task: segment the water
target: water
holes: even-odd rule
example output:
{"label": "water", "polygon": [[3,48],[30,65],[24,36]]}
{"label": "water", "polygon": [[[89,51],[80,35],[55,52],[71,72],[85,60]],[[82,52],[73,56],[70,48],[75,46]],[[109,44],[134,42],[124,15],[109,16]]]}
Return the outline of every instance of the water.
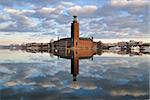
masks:
{"label": "water", "polygon": [[150,56],[145,54],[141,56],[137,55],[131,56],[128,54],[124,55],[120,55],[112,53],[103,53],[100,55],[91,53],[84,55],[85,51],[69,52],[71,54],[66,54],[62,52],[51,54],[53,53],[34,53],[17,50],[16,51],[6,50],[0,50],[0,100],[51,100],[56,99],[61,100],[59,99],[69,100],[74,99],[72,100],[80,99],[84,100],[85,99],[93,100],[98,99],[113,100],[111,99],[118,100],[133,100],[137,99],[142,100],[149,98],[149,64]]}

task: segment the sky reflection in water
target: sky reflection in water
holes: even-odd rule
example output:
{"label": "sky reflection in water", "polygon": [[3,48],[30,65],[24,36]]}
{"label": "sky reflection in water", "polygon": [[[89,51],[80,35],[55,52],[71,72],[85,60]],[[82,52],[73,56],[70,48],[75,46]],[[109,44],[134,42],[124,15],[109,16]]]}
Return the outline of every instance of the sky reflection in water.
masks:
{"label": "sky reflection in water", "polygon": [[79,74],[77,77],[77,81],[73,81],[71,73],[71,63],[70,59],[65,59],[61,58],[59,59],[55,56],[51,55],[47,53],[29,53],[21,51],[0,50],[0,94],[2,100],[17,100],[15,99],[29,100],[34,99],[38,100],[59,99],[63,99],[74,98],[72,99],[94,98],[98,99],[100,98],[109,100],[110,99],[149,99],[149,64],[150,66],[149,60],[150,56],[116,56],[110,55],[109,57],[104,55],[100,56],[94,56],[93,61],[89,59],[80,60]]}

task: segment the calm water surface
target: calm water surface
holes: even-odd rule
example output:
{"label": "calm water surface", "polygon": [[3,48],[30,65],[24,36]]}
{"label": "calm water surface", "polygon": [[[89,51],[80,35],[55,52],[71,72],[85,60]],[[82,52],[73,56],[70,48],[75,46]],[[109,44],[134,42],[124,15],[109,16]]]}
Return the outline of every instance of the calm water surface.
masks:
{"label": "calm water surface", "polygon": [[98,99],[110,100],[114,99],[123,100],[136,100],[134,99],[144,100],[149,98],[149,75],[150,55],[137,56],[133,56],[125,55],[124,56],[110,53],[110,54],[105,53],[100,56],[98,55],[94,55],[93,59],[80,59],[79,64],[79,73],[76,77],[77,81],[73,81],[73,76],[71,73],[71,60],[69,59],[58,58],[58,57],[48,53],[28,53],[24,51],[20,51],[0,50],[0,100],[51,100],[56,99],[61,100],[59,99],[69,100],[74,99],[72,100],[80,99],[85,100],[83,99],[93,100]]}

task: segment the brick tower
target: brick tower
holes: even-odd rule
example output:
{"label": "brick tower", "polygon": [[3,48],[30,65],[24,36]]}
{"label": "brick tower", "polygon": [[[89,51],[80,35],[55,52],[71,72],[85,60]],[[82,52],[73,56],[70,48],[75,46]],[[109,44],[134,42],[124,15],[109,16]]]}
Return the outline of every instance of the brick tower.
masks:
{"label": "brick tower", "polygon": [[72,16],[74,17],[73,22],[72,24],[71,22],[71,35],[72,43],[72,47],[77,48],[78,47],[79,35],[79,24],[77,20],[77,16]]}

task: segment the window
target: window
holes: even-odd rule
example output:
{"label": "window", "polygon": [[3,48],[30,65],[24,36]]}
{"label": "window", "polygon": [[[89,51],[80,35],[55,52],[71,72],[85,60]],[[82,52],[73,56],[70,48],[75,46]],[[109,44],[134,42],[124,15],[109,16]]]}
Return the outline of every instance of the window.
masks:
{"label": "window", "polygon": [[76,43],[76,47],[78,45],[77,41]]}

